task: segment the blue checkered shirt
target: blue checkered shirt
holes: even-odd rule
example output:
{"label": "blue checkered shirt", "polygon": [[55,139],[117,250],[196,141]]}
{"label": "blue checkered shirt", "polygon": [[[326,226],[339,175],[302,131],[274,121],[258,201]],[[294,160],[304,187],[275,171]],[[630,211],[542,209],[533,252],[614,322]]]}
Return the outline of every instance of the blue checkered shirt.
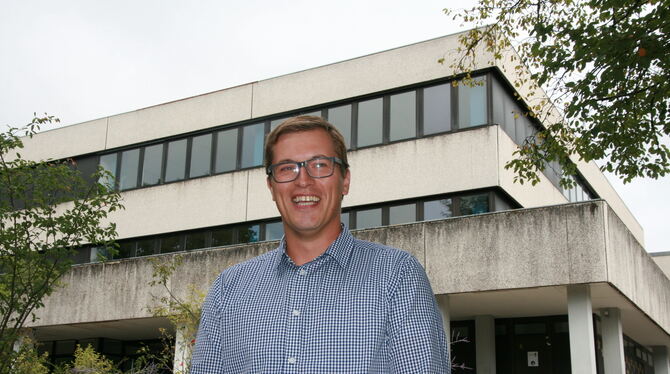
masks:
{"label": "blue checkered shirt", "polygon": [[441,318],[425,271],[415,258],[406,252],[357,239],[344,229],[323,255],[301,266],[296,266],[286,254],[283,240],[277,249],[227,269],[215,281],[203,305],[202,316],[191,367],[191,374],[234,373],[450,373],[447,345]]}

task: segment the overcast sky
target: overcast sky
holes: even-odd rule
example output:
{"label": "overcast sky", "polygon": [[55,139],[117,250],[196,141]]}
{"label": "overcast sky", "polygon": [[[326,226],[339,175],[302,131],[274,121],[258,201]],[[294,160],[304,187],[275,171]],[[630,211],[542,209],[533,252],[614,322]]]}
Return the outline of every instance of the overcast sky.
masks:
{"label": "overcast sky", "polygon": [[[463,1],[444,0],[400,1],[396,0],[282,1],[179,1],[165,0],[67,1],[0,0],[0,131],[8,125],[20,126],[29,122],[34,112],[46,112],[60,118],[63,125],[72,124],[340,61],[457,32],[465,29],[443,14],[442,9],[454,3],[467,4]],[[650,251],[670,250],[664,239],[669,226],[663,217],[670,211],[670,177],[659,180],[640,180],[625,186],[615,178],[609,177],[612,183],[645,230],[646,248]]]}

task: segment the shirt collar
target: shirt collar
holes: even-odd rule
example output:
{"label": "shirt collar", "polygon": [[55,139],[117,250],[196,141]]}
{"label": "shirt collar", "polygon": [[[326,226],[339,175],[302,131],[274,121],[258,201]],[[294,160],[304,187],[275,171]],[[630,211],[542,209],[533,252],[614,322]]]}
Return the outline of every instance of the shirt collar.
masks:
{"label": "shirt collar", "polygon": [[[337,238],[333,241],[323,255],[319,256],[328,256],[333,258],[342,268],[346,268],[354,245],[354,239],[348,229],[341,224],[341,231]],[[278,269],[282,262],[292,263],[292,261],[286,253],[286,242],[283,236],[277,249],[278,253],[276,266]]]}

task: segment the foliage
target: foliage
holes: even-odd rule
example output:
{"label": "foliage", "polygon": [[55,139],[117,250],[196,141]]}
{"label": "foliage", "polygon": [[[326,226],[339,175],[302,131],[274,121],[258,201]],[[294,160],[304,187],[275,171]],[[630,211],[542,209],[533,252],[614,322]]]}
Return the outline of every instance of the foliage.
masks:
{"label": "foliage", "polygon": [[40,356],[34,348],[33,342],[26,340],[22,342],[22,343],[19,349],[12,369],[12,373],[17,374],[49,374],[49,366],[48,355],[46,352]]}
{"label": "foliage", "polygon": [[[482,49],[501,59],[514,39],[518,53],[516,71],[530,70],[530,76],[521,75],[512,83],[517,87],[528,84],[535,93],[528,97],[530,109],[525,115],[542,117],[547,129],[528,139],[516,153],[516,158],[505,166],[517,172],[518,180],[538,181],[537,172],[551,161],[559,161],[568,175],[576,171],[568,157],[572,154],[585,161],[600,160],[601,168],[614,173],[626,182],[638,177],[658,178],[670,172],[670,152],[662,139],[670,134],[670,53],[670,0],[480,0],[473,8],[457,12],[451,9],[445,9],[453,18],[478,27],[461,36],[461,56],[452,67],[468,72],[474,65],[474,59]],[[546,114],[552,112],[558,114],[558,120],[547,121]],[[541,92],[540,87],[546,91],[546,97]]]}
{"label": "foliage", "polygon": [[[174,339],[165,329],[161,330],[165,348],[161,357],[152,357],[152,361],[162,363],[162,368],[173,368],[173,361],[177,367],[172,369],[174,373],[189,373],[190,360],[196,337],[200,318],[202,304],[205,297],[204,293],[191,284],[187,285],[188,293],[187,299],[183,299],[177,296],[170,282],[171,277],[183,263],[183,256],[177,255],[168,257],[151,258],[153,270],[152,279],[149,286],[159,286],[165,294],[161,296],[151,295],[156,305],[149,308],[150,312],[157,317],[164,317],[168,319],[177,333],[181,335],[179,339]],[[176,340],[175,344],[179,345],[178,351],[183,352],[183,356],[174,358],[172,354],[175,351],[171,342]]]}
{"label": "foliage", "polygon": [[[19,152],[24,145],[18,135],[21,130],[13,128],[0,135],[0,369],[1,374],[10,370],[17,356],[12,347],[20,335],[20,330],[28,319],[35,320],[35,310],[43,306],[43,299],[52,293],[59,284],[58,280],[69,268],[77,248],[87,244],[105,247],[113,251],[112,239],[116,236],[115,224],[105,222],[109,213],[121,208],[119,195],[100,183],[94,183],[105,174],[100,172],[92,176],[93,182],[86,182],[73,160],[36,162],[23,159]],[[53,116],[35,117],[25,130],[26,135],[31,136],[38,130],[40,124],[58,122]]]}
{"label": "foliage", "polygon": [[121,372],[115,367],[114,363],[103,355],[95,351],[94,347],[88,345],[84,348],[78,345],[74,353],[75,358],[74,363],[65,365],[56,369],[56,374],[120,374]]}

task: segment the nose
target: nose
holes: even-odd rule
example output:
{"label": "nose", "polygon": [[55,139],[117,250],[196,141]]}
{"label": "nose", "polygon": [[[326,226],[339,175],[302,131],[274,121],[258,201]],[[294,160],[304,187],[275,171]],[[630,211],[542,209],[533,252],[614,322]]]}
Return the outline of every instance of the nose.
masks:
{"label": "nose", "polygon": [[313,183],[313,177],[309,176],[307,171],[305,167],[305,165],[301,165],[301,167],[299,167],[298,175],[296,179],[295,178],[295,183],[300,186],[305,186],[309,185]]}

